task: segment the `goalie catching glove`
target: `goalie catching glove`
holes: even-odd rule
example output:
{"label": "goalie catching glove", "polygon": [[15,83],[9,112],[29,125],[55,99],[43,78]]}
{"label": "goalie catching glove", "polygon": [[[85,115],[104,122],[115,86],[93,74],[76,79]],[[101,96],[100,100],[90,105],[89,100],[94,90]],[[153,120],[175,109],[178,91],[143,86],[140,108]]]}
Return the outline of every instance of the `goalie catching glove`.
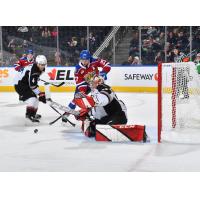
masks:
{"label": "goalie catching glove", "polygon": [[95,106],[95,103],[93,97],[92,97],[80,92],[75,95],[75,99],[74,100],[75,104],[81,108],[81,110],[79,110],[79,115],[75,117],[77,118],[75,119],[83,121],[90,116],[89,115],[90,110]]}
{"label": "goalie catching glove", "polygon": [[87,113],[91,110],[89,109],[83,109],[79,110],[79,115],[75,116],[76,119],[81,121],[85,121],[87,117],[88,118],[89,118],[89,114]]}

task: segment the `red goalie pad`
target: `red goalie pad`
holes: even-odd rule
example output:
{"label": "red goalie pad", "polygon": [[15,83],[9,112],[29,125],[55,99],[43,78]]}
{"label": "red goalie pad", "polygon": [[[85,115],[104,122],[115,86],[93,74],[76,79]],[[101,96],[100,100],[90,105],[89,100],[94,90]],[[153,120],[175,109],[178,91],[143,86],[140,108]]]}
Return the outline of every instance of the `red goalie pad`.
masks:
{"label": "red goalie pad", "polygon": [[99,141],[105,141],[122,142],[133,141],[142,142],[146,142],[147,138],[147,136],[145,130],[145,126],[141,125],[101,125],[97,125],[96,128],[96,140]]}

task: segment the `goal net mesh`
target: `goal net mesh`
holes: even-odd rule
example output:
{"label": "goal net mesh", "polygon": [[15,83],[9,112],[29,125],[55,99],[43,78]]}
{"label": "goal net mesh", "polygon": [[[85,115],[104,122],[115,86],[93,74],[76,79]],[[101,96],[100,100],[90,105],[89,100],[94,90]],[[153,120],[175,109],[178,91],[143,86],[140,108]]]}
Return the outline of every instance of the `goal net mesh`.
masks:
{"label": "goal net mesh", "polygon": [[200,142],[200,77],[197,71],[195,64],[192,62],[185,62],[181,63],[166,63],[162,64],[162,133],[174,133],[174,137],[183,138],[180,134],[184,134],[187,141],[190,137],[188,135],[199,133],[198,138],[198,142]]}

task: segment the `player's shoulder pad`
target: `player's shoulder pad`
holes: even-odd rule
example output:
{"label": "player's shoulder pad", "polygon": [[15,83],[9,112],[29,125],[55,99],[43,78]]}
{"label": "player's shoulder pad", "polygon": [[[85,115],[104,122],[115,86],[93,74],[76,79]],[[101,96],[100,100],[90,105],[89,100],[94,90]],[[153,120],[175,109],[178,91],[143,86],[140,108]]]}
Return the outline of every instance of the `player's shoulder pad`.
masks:
{"label": "player's shoulder pad", "polygon": [[112,92],[112,91],[111,87],[105,84],[101,84],[97,86],[97,89],[99,92],[103,91],[108,93],[109,94],[113,93]]}
{"label": "player's shoulder pad", "polygon": [[82,67],[78,64],[75,66],[75,73],[79,71]]}

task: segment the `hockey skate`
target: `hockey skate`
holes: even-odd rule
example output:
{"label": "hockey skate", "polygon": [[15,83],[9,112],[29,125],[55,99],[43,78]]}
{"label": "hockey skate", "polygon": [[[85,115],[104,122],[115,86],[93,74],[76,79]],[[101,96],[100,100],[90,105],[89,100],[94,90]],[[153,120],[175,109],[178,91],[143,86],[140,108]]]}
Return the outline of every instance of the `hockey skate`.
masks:
{"label": "hockey skate", "polygon": [[37,114],[36,113],[35,109],[28,107],[27,106],[26,116],[25,114],[26,120],[26,124],[29,125],[37,124],[41,121],[38,120],[41,118],[41,115]]}
{"label": "hockey skate", "polygon": [[36,114],[35,117],[35,119],[39,120],[40,119],[43,117],[39,114]]}
{"label": "hockey skate", "polygon": [[26,115],[26,125],[30,126],[33,125],[37,125],[41,122],[39,120],[34,117],[35,116]]}

